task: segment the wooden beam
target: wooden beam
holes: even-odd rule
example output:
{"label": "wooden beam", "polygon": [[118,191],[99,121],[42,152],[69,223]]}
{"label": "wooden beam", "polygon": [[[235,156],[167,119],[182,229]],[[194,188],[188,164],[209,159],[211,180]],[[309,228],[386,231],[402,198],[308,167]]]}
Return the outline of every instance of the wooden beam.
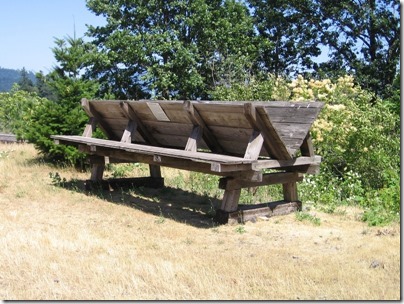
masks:
{"label": "wooden beam", "polygon": [[266,116],[267,120],[263,120],[257,111],[252,103],[245,103],[244,106],[244,113],[252,128],[257,131],[260,131],[264,139],[264,146],[270,156],[276,159],[284,160],[293,159],[286,147],[280,136],[277,132],[268,116]]}
{"label": "wooden beam", "polygon": [[95,131],[97,123],[97,119],[94,117],[90,117],[88,123],[87,123],[84,131],[82,135],[82,136],[87,137],[92,137],[93,132]]}
{"label": "wooden beam", "polygon": [[197,150],[197,145],[202,135],[203,130],[202,129],[200,126],[194,126],[194,127],[189,138],[188,139],[185,149],[185,151],[189,151],[196,152]]}
{"label": "wooden beam", "polygon": [[268,185],[290,183],[304,180],[303,179],[303,174],[296,172],[277,172],[275,173],[271,173],[263,174],[261,181],[255,181],[243,180],[229,177],[221,178],[219,181],[219,189],[226,189],[231,190],[243,188],[255,187]]}
{"label": "wooden beam", "polygon": [[251,165],[253,170],[274,169],[288,167],[292,167],[306,165],[316,165],[321,163],[321,156],[316,155],[313,157],[308,157],[304,156],[296,158],[289,160],[275,160],[271,159],[267,160],[259,160]]}
{"label": "wooden beam", "polygon": [[219,153],[223,153],[224,151],[223,149],[210,130],[207,126],[202,118],[198,112],[193,106],[191,102],[192,101],[187,100],[183,102],[183,107],[187,114],[188,113],[189,118],[194,125],[194,126],[198,126],[201,127],[203,131],[202,136],[206,144],[212,152]]}
{"label": "wooden beam", "polygon": [[291,182],[293,183],[284,183],[283,186],[283,191],[284,201],[289,202],[294,202],[298,200],[297,183],[295,182]]}
{"label": "wooden beam", "polygon": [[133,135],[137,128],[137,123],[134,121],[130,119],[125,129],[121,139],[121,142],[130,143],[132,142],[132,133]]}
{"label": "wooden beam", "polygon": [[263,145],[264,139],[260,131],[254,130],[249,140],[244,157],[244,158],[248,159],[257,160],[259,156]]}

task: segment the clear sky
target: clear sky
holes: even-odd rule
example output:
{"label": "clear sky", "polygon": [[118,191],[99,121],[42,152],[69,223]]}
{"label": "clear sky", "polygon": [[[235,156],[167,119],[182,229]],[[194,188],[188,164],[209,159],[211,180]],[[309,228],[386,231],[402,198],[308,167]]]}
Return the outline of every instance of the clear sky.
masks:
{"label": "clear sky", "polygon": [[21,69],[25,67],[28,71],[48,73],[56,63],[51,49],[55,46],[54,41],[55,38],[63,38],[67,36],[74,36],[74,27],[76,31],[76,37],[82,37],[87,29],[86,24],[96,26],[104,23],[102,17],[98,17],[87,9],[85,0],[0,0],[0,68]]}

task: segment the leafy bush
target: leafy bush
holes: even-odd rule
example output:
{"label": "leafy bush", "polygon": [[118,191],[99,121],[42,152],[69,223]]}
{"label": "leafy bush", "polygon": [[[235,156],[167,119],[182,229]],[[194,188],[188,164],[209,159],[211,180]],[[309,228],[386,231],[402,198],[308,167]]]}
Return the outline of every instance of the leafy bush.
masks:
{"label": "leafy bush", "polygon": [[88,118],[81,106],[80,102],[81,98],[93,96],[97,86],[90,82],[72,78],[55,78],[52,84],[56,89],[58,97],[56,101],[46,100],[31,113],[30,120],[30,125],[27,127],[26,134],[27,139],[34,144],[37,149],[47,158],[53,161],[62,162],[67,162],[73,165],[81,165],[84,158],[84,154],[79,152],[76,148],[70,146],[60,145],[56,145],[50,137],[52,135],[80,135],[83,131]]}
{"label": "leafy bush", "polygon": [[26,139],[26,135],[25,133],[31,122],[31,116],[42,104],[46,102],[46,99],[40,97],[35,93],[28,93],[30,92],[19,90],[19,85],[15,85],[10,92],[0,92],[0,132],[16,134],[18,139]]}
{"label": "leafy bush", "polygon": [[321,174],[314,176],[306,176],[300,188],[300,194],[303,200],[314,200],[318,203],[327,205],[329,210],[335,210],[336,206],[343,204],[359,205],[365,208],[363,220],[373,225],[379,225],[397,219],[399,214],[400,206],[399,184],[400,180],[400,143],[399,118],[396,111],[391,111],[391,103],[378,99],[372,94],[362,89],[354,83],[354,79],[350,76],[341,77],[334,82],[328,79],[320,80],[306,80],[301,75],[294,80],[289,82],[271,77],[261,83],[240,84],[233,87],[218,88],[216,92],[212,92],[212,96],[225,100],[287,100],[296,101],[319,100],[326,104],[312,127],[311,133],[317,154],[322,156]]}

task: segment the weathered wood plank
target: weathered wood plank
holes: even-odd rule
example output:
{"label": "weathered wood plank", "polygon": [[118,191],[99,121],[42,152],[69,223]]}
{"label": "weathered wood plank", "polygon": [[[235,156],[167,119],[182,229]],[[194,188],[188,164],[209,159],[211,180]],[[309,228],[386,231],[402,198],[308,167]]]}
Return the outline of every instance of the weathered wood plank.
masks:
{"label": "weathered wood plank", "polygon": [[198,143],[202,135],[202,128],[199,126],[195,126],[193,129],[191,134],[189,138],[188,139],[185,149],[185,151],[189,151],[196,152]]}
{"label": "weathered wood plank", "polygon": [[[228,223],[226,224],[232,225],[239,224],[243,224],[247,222],[256,222],[262,218],[267,219],[274,216],[279,216],[289,214],[301,210],[303,204],[299,201],[291,202],[280,201],[275,202],[253,205],[244,205],[240,204],[239,208],[236,212],[232,212],[225,214],[222,210],[221,213],[222,223]],[[223,222],[223,219],[227,219],[227,221]]]}
{"label": "weathered wood plank", "polygon": [[12,134],[0,134],[0,142],[5,143],[14,143],[18,142],[17,137],[16,135]]}
{"label": "weathered wood plank", "polygon": [[255,160],[259,157],[261,150],[263,146],[264,139],[261,132],[259,131],[254,130],[251,136],[244,155],[244,158],[249,159]]}
{"label": "weathered wood plank", "polygon": [[174,157],[193,160],[194,161],[211,163],[218,162],[225,164],[248,164],[250,165],[255,161],[242,158],[218,154],[201,152],[195,152],[159,147],[142,145],[126,143],[115,141],[77,136],[70,136],[56,135],[51,137],[62,142],[78,145],[79,144],[96,147],[102,147],[116,149],[136,153],[140,153],[148,155],[159,155],[169,157]]}
{"label": "weathered wood plank", "polygon": [[233,178],[226,177],[219,180],[219,189],[226,189],[231,190],[243,188],[256,187],[268,185],[281,184],[302,181],[303,179],[303,174],[296,172],[278,172],[272,173],[263,174],[261,181],[242,180]]}

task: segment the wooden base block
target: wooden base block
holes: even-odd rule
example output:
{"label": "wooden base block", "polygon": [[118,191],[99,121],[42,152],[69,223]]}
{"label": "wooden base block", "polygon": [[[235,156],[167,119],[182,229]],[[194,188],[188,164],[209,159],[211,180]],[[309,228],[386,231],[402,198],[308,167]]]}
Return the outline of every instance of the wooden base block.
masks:
{"label": "wooden base block", "polygon": [[295,212],[301,210],[302,205],[303,204],[299,201],[292,202],[280,201],[268,203],[255,205],[239,205],[238,211],[231,212],[227,212],[219,209],[216,211],[216,215],[214,219],[217,223],[222,224],[230,224],[232,225],[237,224],[244,223],[248,221],[255,222],[260,218],[268,218],[274,216],[284,215]]}
{"label": "wooden base block", "polygon": [[154,188],[160,188],[164,187],[164,178],[152,177],[141,177],[137,178],[121,178],[111,179],[99,181],[85,180],[85,190],[99,189],[108,190],[112,191],[119,188],[143,187]]}

